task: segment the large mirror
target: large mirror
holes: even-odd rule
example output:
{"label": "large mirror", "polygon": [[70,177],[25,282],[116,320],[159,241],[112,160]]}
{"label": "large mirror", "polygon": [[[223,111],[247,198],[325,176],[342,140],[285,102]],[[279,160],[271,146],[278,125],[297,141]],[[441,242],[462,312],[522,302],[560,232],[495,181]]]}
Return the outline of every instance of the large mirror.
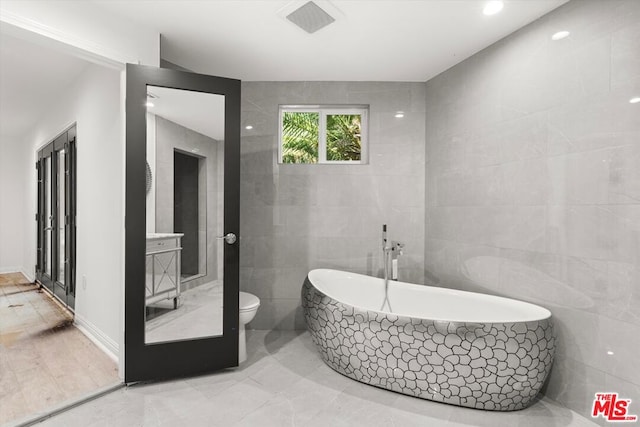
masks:
{"label": "large mirror", "polygon": [[146,119],[147,133],[146,150],[148,169],[150,173],[150,188],[146,195],[145,318],[145,344],[219,336],[223,333],[223,240],[216,237],[224,235],[224,173],[225,97],[221,95],[147,85]]}

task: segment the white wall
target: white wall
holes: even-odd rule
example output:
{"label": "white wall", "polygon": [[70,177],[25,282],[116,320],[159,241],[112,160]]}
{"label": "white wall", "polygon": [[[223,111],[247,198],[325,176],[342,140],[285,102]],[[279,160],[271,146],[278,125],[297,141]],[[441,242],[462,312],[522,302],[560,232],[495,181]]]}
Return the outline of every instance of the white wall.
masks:
{"label": "white wall", "polygon": [[[21,178],[29,166],[27,153],[20,137],[16,136],[0,135],[0,273],[9,272],[24,271],[26,265],[23,259],[23,251],[24,233],[26,227],[35,225],[35,221],[30,221],[25,211],[24,182]],[[28,278],[33,280],[33,275]]]}
{"label": "white wall", "polygon": [[151,188],[147,194],[146,199],[146,229],[147,233],[152,233],[156,232],[156,186],[157,182],[156,163],[156,118],[155,114],[146,113],[147,151],[147,162],[151,171]]}
{"label": "white wall", "polygon": [[[120,111],[120,72],[96,65],[91,65],[72,86],[67,89],[57,102],[34,127],[34,131],[25,140],[29,149],[27,165],[34,163],[37,148],[48,142],[72,123],[77,122],[77,259],[76,322],[85,327],[108,349],[117,355],[122,327],[120,312],[124,271],[123,239],[124,235],[124,206],[123,199],[124,173],[124,141],[121,135],[123,123]],[[33,168],[23,168],[22,175],[25,183],[26,218],[32,218],[36,211],[36,176]],[[24,233],[24,262],[28,274],[34,275],[36,234],[34,227],[26,227]]]}
{"label": "white wall", "polygon": [[[0,137],[0,200],[0,267],[23,270],[33,278],[35,258],[35,227],[31,220],[35,214],[35,149],[49,141],[73,122],[78,123],[78,213],[76,323],[114,355],[120,357],[120,374],[123,375],[124,214],[125,114],[125,62],[159,66],[159,33],[104,11],[97,4],[81,1],[21,1],[3,0],[0,4],[0,33],[15,36],[86,59],[101,66],[91,66],[68,90],[69,100],[52,106],[47,114],[34,125],[31,134],[17,138]],[[22,249],[7,243],[19,238],[24,242]],[[6,205],[17,206],[14,212],[7,212]],[[83,287],[83,275],[88,286]],[[15,171],[19,173],[17,178],[12,178]]]}

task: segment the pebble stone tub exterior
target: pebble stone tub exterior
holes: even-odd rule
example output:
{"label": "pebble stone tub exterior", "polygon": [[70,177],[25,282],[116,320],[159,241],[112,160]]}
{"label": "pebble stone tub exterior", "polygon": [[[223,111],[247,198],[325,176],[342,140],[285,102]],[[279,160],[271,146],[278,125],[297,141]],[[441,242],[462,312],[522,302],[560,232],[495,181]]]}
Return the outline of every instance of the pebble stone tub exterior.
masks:
{"label": "pebble stone tub exterior", "polygon": [[371,311],[360,310],[330,298],[314,287],[307,276],[302,289],[302,303],[305,319],[313,340],[326,364],[339,373],[360,382],[401,393],[435,401],[485,410],[508,411],[523,409],[530,405],[542,387],[550,371],[555,350],[555,338],[552,320],[506,323],[467,323],[418,319]]}

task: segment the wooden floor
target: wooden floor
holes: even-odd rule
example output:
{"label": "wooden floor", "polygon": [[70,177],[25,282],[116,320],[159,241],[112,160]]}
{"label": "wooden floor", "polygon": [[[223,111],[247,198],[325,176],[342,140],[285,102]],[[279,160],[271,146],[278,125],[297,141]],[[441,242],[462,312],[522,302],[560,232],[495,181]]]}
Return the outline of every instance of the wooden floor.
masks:
{"label": "wooden floor", "polygon": [[73,325],[73,318],[36,285],[32,284],[20,273],[0,274],[0,424],[39,414],[68,401],[79,398],[99,389],[119,382],[116,363],[97,347]]}

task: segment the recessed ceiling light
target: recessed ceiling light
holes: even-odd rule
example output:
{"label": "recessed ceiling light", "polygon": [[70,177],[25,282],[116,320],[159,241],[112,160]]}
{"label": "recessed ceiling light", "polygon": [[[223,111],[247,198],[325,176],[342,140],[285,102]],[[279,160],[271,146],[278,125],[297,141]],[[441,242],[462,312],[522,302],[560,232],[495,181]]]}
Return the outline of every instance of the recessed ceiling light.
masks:
{"label": "recessed ceiling light", "polygon": [[629,102],[633,104],[638,103],[640,102],[640,97],[634,97],[630,99]]}
{"label": "recessed ceiling light", "polygon": [[246,131],[247,130],[249,130],[253,129],[253,126],[252,125],[249,125],[245,126]]}
{"label": "recessed ceiling light", "polygon": [[613,355],[615,354],[611,351],[607,351],[607,354],[609,355]]}
{"label": "recessed ceiling light", "polygon": [[552,40],[557,41],[565,38],[569,36],[571,32],[567,31],[560,31],[555,33],[551,36],[551,38]]}
{"label": "recessed ceiling light", "polygon": [[395,118],[403,118],[404,116],[404,112],[400,111],[399,111],[395,114]]}
{"label": "recessed ceiling light", "polygon": [[483,10],[483,14],[488,16],[493,15],[498,13],[502,10],[504,6],[504,2],[500,0],[493,0],[486,3]]}
{"label": "recessed ceiling light", "polygon": [[151,108],[149,107],[153,107],[155,106],[152,102],[148,101],[145,104],[146,107]]}

